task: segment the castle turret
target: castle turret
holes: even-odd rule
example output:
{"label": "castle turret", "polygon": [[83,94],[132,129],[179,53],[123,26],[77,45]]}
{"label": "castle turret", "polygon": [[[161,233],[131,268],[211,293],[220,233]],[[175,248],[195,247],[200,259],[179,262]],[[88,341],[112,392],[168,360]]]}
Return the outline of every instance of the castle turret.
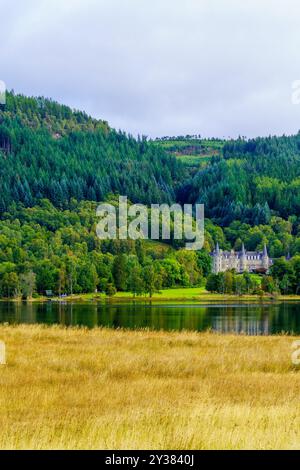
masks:
{"label": "castle turret", "polygon": [[218,273],[221,271],[221,255],[218,241],[215,248],[215,249],[213,253],[213,272],[217,274]]}
{"label": "castle turret", "polygon": [[264,243],[263,256],[268,257],[268,255],[266,243]]}
{"label": "castle turret", "polygon": [[240,271],[243,272],[247,271],[247,263],[246,252],[245,247],[243,242],[242,246],[241,255],[240,267]]}
{"label": "castle turret", "polygon": [[266,244],[265,242],[262,256],[263,265],[264,269],[268,270],[269,268],[269,258]]}

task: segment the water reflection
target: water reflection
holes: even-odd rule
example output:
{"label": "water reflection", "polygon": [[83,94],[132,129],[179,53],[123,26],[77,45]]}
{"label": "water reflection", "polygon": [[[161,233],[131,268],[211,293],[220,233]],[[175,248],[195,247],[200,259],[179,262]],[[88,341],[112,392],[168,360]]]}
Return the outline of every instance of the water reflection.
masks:
{"label": "water reflection", "polygon": [[0,323],[28,323],[61,324],[67,326],[81,325],[89,327],[102,326],[114,328],[127,328],[131,329],[144,328],[170,330],[190,330],[203,331],[208,329],[224,333],[234,332],[239,334],[256,335],[268,335],[282,332],[300,334],[300,302],[295,303],[287,302],[268,304],[241,304],[173,305],[162,305],[141,303],[131,304],[98,304],[94,303],[88,304],[50,303],[9,303],[1,302],[0,307]]}

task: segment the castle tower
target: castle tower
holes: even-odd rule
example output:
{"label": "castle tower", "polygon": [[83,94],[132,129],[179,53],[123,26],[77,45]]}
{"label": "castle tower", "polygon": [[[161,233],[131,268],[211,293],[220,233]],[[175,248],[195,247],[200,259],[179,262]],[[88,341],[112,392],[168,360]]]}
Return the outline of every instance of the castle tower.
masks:
{"label": "castle tower", "polygon": [[230,269],[236,269],[236,257],[235,253],[233,249],[232,248],[230,252],[230,256],[229,265]]}
{"label": "castle tower", "polygon": [[243,242],[242,246],[241,255],[240,267],[240,271],[243,272],[247,271],[247,261],[245,247]]}
{"label": "castle tower", "polygon": [[267,270],[269,269],[269,257],[268,255],[266,243],[265,242],[262,256],[263,268]]}
{"label": "castle tower", "polygon": [[216,247],[213,254],[213,272],[216,274],[220,272],[221,270],[221,255],[219,245],[219,244],[217,241]]}

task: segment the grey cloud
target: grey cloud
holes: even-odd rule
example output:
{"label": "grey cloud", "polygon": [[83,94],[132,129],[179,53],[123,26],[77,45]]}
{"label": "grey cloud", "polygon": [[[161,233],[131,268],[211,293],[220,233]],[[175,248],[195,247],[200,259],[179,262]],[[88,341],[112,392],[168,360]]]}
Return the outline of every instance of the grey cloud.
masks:
{"label": "grey cloud", "polygon": [[300,127],[300,107],[291,104],[291,83],[300,78],[299,61],[300,32],[299,23],[300,4],[296,1],[254,0],[246,3],[239,0],[122,0],[0,0],[0,13],[5,19],[0,32],[1,79],[11,88],[29,95],[44,95],[86,111],[94,116],[108,120],[112,126],[131,132],[154,136],[172,134],[198,133],[209,136],[265,135],[297,132]]}

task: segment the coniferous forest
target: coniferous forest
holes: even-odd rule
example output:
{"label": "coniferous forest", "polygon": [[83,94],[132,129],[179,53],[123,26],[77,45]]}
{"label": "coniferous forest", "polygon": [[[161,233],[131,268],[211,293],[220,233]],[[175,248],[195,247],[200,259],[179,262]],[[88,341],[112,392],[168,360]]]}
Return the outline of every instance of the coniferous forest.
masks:
{"label": "coniferous forest", "polygon": [[[253,293],[268,292],[299,293],[300,284],[300,135],[264,138],[228,140],[222,143],[216,139],[209,144],[212,151],[206,153],[202,139],[197,135],[197,146],[191,142],[192,136],[184,138],[185,153],[192,152],[205,158],[202,163],[185,164],[185,158],[178,158],[157,140],[153,142],[145,137],[135,138],[123,132],[112,129],[106,121],[96,120],[85,114],[44,98],[29,98],[10,92],[7,96],[7,104],[0,109],[0,156],[1,160],[0,229],[0,295],[6,297],[21,296],[25,298],[51,290],[56,294],[102,291],[112,296],[115,292],[128,290],[137,295],[150,294],[164,287],[206,285],[211,292]],[[104,241],[97,240],[95,229],[97,201],[114,201],[118,194],[128,196],[130,201],[149,205],[153,203],[205,203],[206,219],[205,247],[198,253],[188,252],[178,243],[172,240],[168,243]],[[211,260],[209,254],[218,242],[221,248],[240,250],[243,242],[248,250],[261,250],[266,242],[269,254],[275,261],[270,273],[258,284],[246,276],[227,275],[215,277],[211,275]],[[178,139],[170,148],[178,152],[181,143]]]}

